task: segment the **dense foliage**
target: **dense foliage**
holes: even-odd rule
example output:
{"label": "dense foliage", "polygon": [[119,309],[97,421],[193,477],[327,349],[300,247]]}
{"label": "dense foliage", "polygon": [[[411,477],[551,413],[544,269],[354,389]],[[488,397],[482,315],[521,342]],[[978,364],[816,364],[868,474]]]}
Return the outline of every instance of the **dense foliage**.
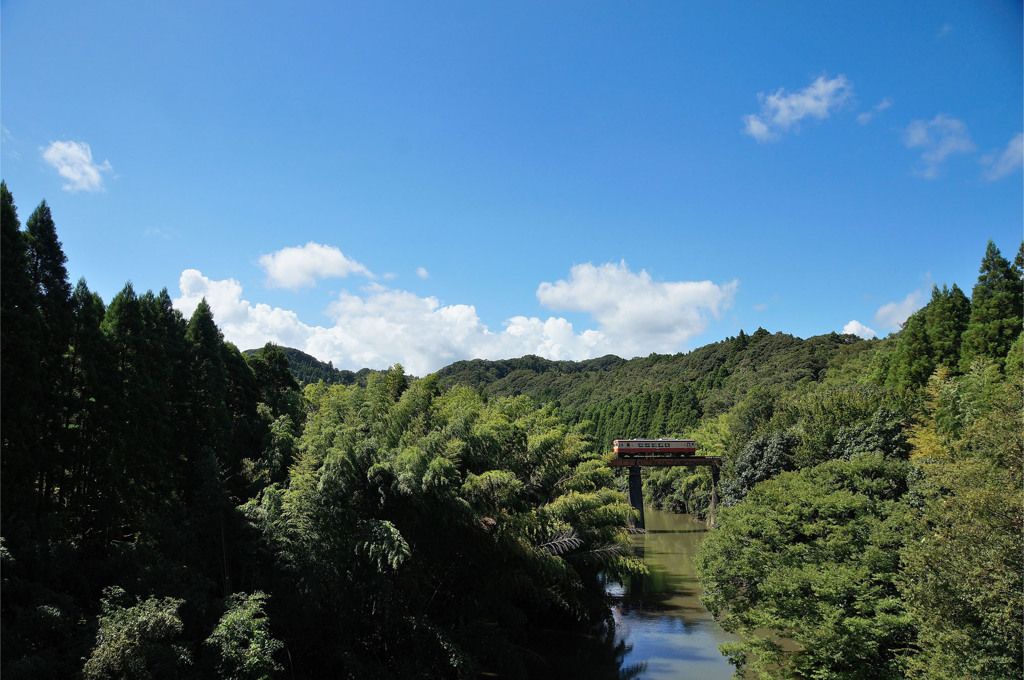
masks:
{"label": "dense foliage", "polygon": [[400,368],[363,374],[364,384],[310,384],[301,392],[284,351],[272,345],[245,356],[223,339],[204,300],[187,320],[172,305],[168,292],[137,294],[129,284],[107,305],[81,281],[72,290],[50,210],[42,203],[21,230],[12,196],[2,183],[2,464],[0,507],[3,595],[0,607],[3,677],[171,678],[222,677],[464,678],[499,669],[509,677],[537,676],[546,660],[532,652],[540,629],[591,631],[613,676],[624,652],[611,635],[603,577],[638,573],[644,569],[628,548],[626,529],[634,512],[612,486],[612,474],[585,424],[569,426],[553,406],[538,407],[526,397],[485,401],[473,390],[440,391],[434,378],[411,380]]}
{"label": "dense foliage", "polygon": [[[902,539],[898,501],[906,491],[907,463],[869,452],[780,475],[752,489],[745,502],[721,512],[721,528],[710,535],[699,554],[698,566],[706,592],[704,602],[725,628],[744,637],[744,642],[724,646],[737,664],[772,677],[860,678],[871,667],[873,677],[899,677],[899,657],[913,637],[910,618],[899,599],[896,583]],[[796,650],[786,650],[779,640],[796,642]]]}
{"label": "dense foliage", "polygon": [[742,427],[748,419],[737,407],[723,448],[728,462],[723,496],[732,506],[718,514],[719,526],[702,545],[697,562],[708,608],[744,641],[722,647],[736,665],[759,678],[1007,678],[1024,676],[1024,449],[1020,416],[1024,409],[1024,351],[1021,333],[1021,275],[990,242],[970,302],[956,288],[935,289],[930,303],[909,318],[901,333],[858,360],[859,375],[842,368],[815,386],[776,396],[772,407],[755,406],[755,427]]}
{"label": "dense foliage", "polygon": [[[612,355],[582,362],[552,361],[533,356],[497,361],[476,360],[455,362],[437,373],[440,386],[469,385],[491,396],[527,395],[538,401],[555,401],[580,418],[597,422],[602,443],[610,444],[611,439],[623,435],[616,427],[629,427],[636,437],[653,430],[660,436],[667,433],[657,427],[686,427],[707,416],[716,416],[728,410],[755,386],[770,384],[779,389],[790,389],[804,381],[817,380],[832,361],[848,352],[850,346],[863,347],[869,344],[854,336],[831,334],[803,340],[781,333],[772,334],[760,328],[750,336],[742,331],[737,337],[713,343],[684,354],[651,356],[626,361]],[[666,422],[656,420],[659,413],[670,415]]]}

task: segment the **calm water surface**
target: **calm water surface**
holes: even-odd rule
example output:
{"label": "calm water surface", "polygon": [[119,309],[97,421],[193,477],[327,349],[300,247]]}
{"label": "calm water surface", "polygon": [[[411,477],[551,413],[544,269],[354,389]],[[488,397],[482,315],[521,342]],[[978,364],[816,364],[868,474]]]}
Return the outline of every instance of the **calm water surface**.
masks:
{"label": "calm water surface", "polygon": [[692,516],[657,511],[647,508],[645,512],[646,533],[634,536],[634,546],[645,561],[652,574],[612,588],[617,636],[631,647],[624,660],[623,667],[640,665],[645,669],[636,677],[648,680],[729,680],[735,671],[717,649],[720,643],[739,640],[719,626],[699,601],[701,590],[695,574],[694,558],[697,547],[707,532],[706,524]]}

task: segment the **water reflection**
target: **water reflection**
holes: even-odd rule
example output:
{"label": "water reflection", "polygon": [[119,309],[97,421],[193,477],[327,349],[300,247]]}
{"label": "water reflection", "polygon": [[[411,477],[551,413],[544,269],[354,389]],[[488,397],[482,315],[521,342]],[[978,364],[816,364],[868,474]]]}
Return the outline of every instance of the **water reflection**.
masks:
{"label": "water reflection", "polygon": [[697,547],[707,532],[705,524],[691,516],[656,511],[648,508],[645,512],[647,532],[634,536],[634,548],[648,566],[651,576],[632,579],[629,583],[608,583],[607,590],[612,600],[612,617],[589,631],[537,630],[532,653],[526,659],[526,676],[533,678],[558,678],[564,680],[727,680],[733,676],[733,669],[717,649],[719,644],[737,639],[720,628],[699,601],[701,590],[695,574],[694,557]]}
{"label": "water reflection", "polygon": [[622,658],[624,666],[643,661],[646,667],[635,677],[650,680],[664,679],[683,680],[694,679],[711,680],[732,678],[734,670],[717,649],[718,645],[736,638],[722,630],[699,601],[700,589],[693,562],[696,549],[707,530],[705,525],[694,517],[645,509],[646,533],[634,536],[634,547],[644,559],[651,573],[649,577],[635,578],[630,583],[613,585],[610,590],[614,600],[615,627],[617,636],[629,649]]}

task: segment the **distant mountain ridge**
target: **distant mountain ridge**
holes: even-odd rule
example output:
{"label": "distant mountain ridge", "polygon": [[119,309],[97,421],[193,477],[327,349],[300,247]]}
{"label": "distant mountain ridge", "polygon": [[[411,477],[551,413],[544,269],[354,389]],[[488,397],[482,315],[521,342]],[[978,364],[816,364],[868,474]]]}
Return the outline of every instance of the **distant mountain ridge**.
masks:
{"label": "distant mountain ridge", "polygon": [[[366,367],[355,372],[348,370],[341,370],[334,368],[332,362],[325,363],[306,353],[294,348],[282,346],[280,348],[288,360],[290,370],[292,374],[301,385],[311,384],[322,381],[326,384],[358,385],[365,386],[369,374],[377,372]],[[259,353],[261,349],[250,349],[242,352],[247,355]]]}
{"label": "distant mountain ridge", "polygon": [[491,396],[527,395],[538,401],[557,401],[569,410],[580,410],[638,393],[659,391],[684,382],[694,388],[705,409],[720,412],[727,410],[755,384],[767,384],[776,389],[791,388],[802,380],[818,381],[830,364],[875,345],[881,341],[865,341],[855,336],[832,333],[804,339],[779,332],[774,334],[760,328],[750,336],[745,333],[703,346],[685,354],[663,355],[656,354],[627,360],[611,355],[584,361],[553,361],[534,356],[495,361],[480,360],[458,361],[437,372],[439,387],[446,388],[456,385],[472,386]]}
{"label": "distant mountain ridge", "polygon": [[[477,359],[457,361],[436,372],[439,388],[446,389],[457,386],[471,387],[488,396],[528,396],[538,403],[555,401],[571,412],[583,413],[597,406],[611,404],[643,394],[665,392],[685,384],[699,404],[700,413],[720,413],[728,410],[757,384],[776,390],[791,389],[802,381],[819,382],[829,368],[837,369],[849,359],[886,341],[860,339],[856,336],[833,333],[803,339],[779,332],[773,334],[760,328],[750,336],[745,333],[700,347],[689,352],[670,355],[653,354],[627,360],[614,355],[579,361],[551,360],[534,355],[502,360]],[[379,372],[366,368],[356,371],[340,370],[297,349],[282,347],[293,374],[300,383],[307,384],[323,380],[326,384],[365,385],[368,374]]]}

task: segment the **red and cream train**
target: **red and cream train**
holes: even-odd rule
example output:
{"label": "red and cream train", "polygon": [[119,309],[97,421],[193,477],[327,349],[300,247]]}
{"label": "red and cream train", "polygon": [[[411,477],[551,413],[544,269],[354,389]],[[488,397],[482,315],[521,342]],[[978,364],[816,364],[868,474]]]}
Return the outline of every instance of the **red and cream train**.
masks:
{"label": "red and cream train", "polygon": [[690,457],[695,456],[696,444],[695,440],[669,439],[618,439],[613,441],[613,450],[616,456],[620,458],[645,457]]}

